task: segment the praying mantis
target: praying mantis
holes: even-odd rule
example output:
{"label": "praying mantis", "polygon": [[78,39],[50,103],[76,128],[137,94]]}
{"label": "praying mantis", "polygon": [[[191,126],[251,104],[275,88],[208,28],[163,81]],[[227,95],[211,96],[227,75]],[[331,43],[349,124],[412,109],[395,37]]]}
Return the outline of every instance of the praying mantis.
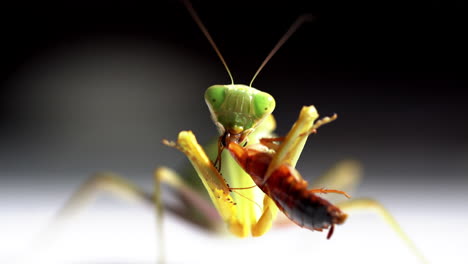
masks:
{"label": "praying mantis", "polygon": [[[231,155],[233,151],[229,146],[234,142],[243,150],[260,145],[263,151],[271,156],[265,176],[269,177],[279,166],[286,164],[294,169],[308,136],[316,132],[319,127],[334,120],[336,116],[318,119],[318,112],[314,106],[303,107],[295,124],[286,136],[278,140],[264,140],[270,138],[277,138],[274,134],[276,123],[272,114],[275,104],[273,97],[252,87],[253,82],[258,74],[285,41],[305,22],[310,20],[310,16],[300,16],[270,53],[254,75],[249,85],[235,85],[232,76],[222,55],[188,0],[184,2],[190,13],[215,50],[227,70],[232,83],[227,85],[216,85],[209,87],[204,96],[221,137],[204,149],[198,142],[193,131],[181,131],[176,141],[163,140],[164,145],[178,149],[186,155],[194,168],[193,172],[184,177],[168,167],[158,167],[154,173],[155,185],[153,194],[149,194],[134,184],[112,173],[98,173],[77,191],[59,213],[59,217],[70,216],[84,206],[101,190],[106,190],[112,193],[134,199],[154,203],[157,219],[159,240],[163,242],[163,216],[165,212],[170,212],[204,230],[215,232],[227,230],[236,237],[262,236],[277,223],[282,224],[291,223],[287,218],[278,215],[278,207],[274,200],[259,189],[250,174],[245,171]],[[339,163],[327,173],[310,184],[313,191],[326,193],[333,190],[323,189],[331,187],[344,191],[351,191],[359,179],[359,165],[351,160]],[[377,201],[369,199],[351,199],[336,203],[337,208],[344,212],[355,210],[372,210],[379,214],[423,262],[425,259],[388,211]],[[243,111],[247,111],[251,117],[247,118],[241,116],[233,120],[221,113],[232,113],[236,103],[223,98],[235,93],[246,94],[254,99],[250,105],[242,106]],[[182,202],[180,207],[163,203],[163,186],[167,187]],[[186,179],[191,177],[190,183],[198,176],[201,183],[192,187]],[[299,173],[294,172],[295,177],[301,178]],[[330,227],[332,232],[333,225],[327,225],[324,229]],[[162,245],[158,250],[165,252]]]}

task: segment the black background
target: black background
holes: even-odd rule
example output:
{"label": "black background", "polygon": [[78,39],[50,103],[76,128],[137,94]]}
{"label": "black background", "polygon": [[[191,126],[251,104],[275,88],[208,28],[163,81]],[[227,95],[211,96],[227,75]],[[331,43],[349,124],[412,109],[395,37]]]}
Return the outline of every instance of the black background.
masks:
{"label": "black background", "polygon": [[[339,153],[361,159],[380,157],[380,164],[393,163],[387,167],[399,168],[416,164],[414,169],[421,173],[420,179],[426,178],[425,168],[438,178],[442,172],[448,178],[447,169],[461,170],[465,168],[468,138],[464,89],[466,89],[466,14],[466,4],[462,1],[286,1],[275,3],[267,1],[194,1],[193,4],[226,58],[237,83],[247,83],[265,56],[299,14],[311,13],[317,20],[303,26],[285,45],[271,61],[255,81],[254,86],[270,93],[277,99],[276,115],[281,124],[291,124],[302,105],[314,104],[324,116],[338,112],[341,119],[323,134],[323,146],[318,149],[338,152],[331,158],[339,159]],[[35,91],[33,86],[20,87],[10,84],[28,75],[22,75],[25,67],[41,67],[37,60],[48,56],[58,50],[94,39],[114,39],[136,40],[155,46],[162,43],[187,54],[195,54],[214,70],[215,74],[199,77],[204,79],[198,87],[200,96],[194,104],[202,105],[201,95],[204,88],[214,83],[227,83],[228,79],[213,50],[179,1],[154,1],[149,3],[110,2],[46,3],[8,5],[3,7],[2,22],[1,74],[2,98],[0,114],[3,154],[8,170],[20,169],[49,169],[51,164],[64,170],[84,167],[86,171],[101,167],[100,160],[60,166],[61,160],[34,162],[41,154],[31,155],[27,153],[53,150],[37,142],[44,140],[48,144],[54,141],[54,121],[34,117],[27,105]],[[212,125],[206,122],[208,114],[203,111],[203,121],[198,128],[214,132]],[[164,133],[161,137],[175,138],[175,131],[191,127],[179,126],[174,131]],[[101,155],[105,168],[112,167],[113,163],[105,163],[106,154],[103,149]],[[289,125],[279,125],[279,132],[284,135]],[[162,128],[167,121],[152,120]],[[69,150],[62,142],[58,152]],[[155,161],[145,167],[145,171],[159,162]],[[128,159],[122,154],[114,154],[119,159]],[[17,151],[20,157],[13,157],[10,151]],[[156,161],[158,153],[148,157]],[[143,163],[137,158],[135,168]],[[181,121],[188,126],[193,123]],[[403,164],[394,164],[395,159]],[[150,148],[161,148],[153,144]]]}

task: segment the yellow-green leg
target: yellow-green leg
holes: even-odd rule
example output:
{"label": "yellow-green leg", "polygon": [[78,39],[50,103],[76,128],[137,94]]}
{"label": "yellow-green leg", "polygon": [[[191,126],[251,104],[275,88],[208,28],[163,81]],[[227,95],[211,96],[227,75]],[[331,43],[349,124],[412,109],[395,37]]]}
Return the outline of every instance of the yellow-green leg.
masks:
{"label": "yellow-green leg", "polygon": [[[427,263],[428,261],[405,232],[403,230],[396,220],[391,214],[382,204],[375,200],[367,198],[360,198],[343,201],[343,197],[332,194],[327,194],[326,199],[335,201],[339,208],[346,212],[359,211],[370,211],[375,213],[382,218],[405,244],[423,263]],[[353,193],[361,179],[361,172],[362,170],[360,164],[355,161],[347,160],[338,163],[322,176],[312,183],[312,188],[332,188],[342,190],[349,193]]]}
{"label": "yellow-green leg", "polygon": [[[180,176],[174,171],[165,167],[160,167],[154,171],[154,200],[157,223],[156,229],[160,247],[159,246],[158,253],[160,251],[158,263],[165,263],[164,232],[163,223],[164,209],[168,209],[173,213],[186,220],[191,222],[201,228],[210,231],[219,231],[221,220],[215,208],[207,200],[184,183]],[[184,206],[182,210],[172,207],[163,203],[162,194],[163,193],[162,184],[168,185]]]}
{"label": "yellow-green leg", "polygon": [[135,202],[150,205],[152,204],[152,197],[142,189],[114,173],[108,172],[97,173],[80,186],[56,214],[46,227],[33,242],[31,251],[39,253],[49,246],[50,244],[65,227],[71,221],[81,212],[94,202],[98,195],[102,193],[108,193],[131,202]]}
{"label": "yellow-green leg", "polygon": [[410,238],[403,230],[399,223],[385,207],[379,202],[373,199],[367,198],[358,198],[336,204],[338,207],[347,213],[353,211],[369,211],[375,213],[382,218],[384,222],[390,226],[390,227],[412,252],[416,256],[420,259],[422,263],[428,263],[428,261],[418,248]]}
{"label": "yellow-green leg", "polygon": [[[101,172],[96,174],[83,184],[70,198],[59,211],[43,232],[33,244],[32,252],[36,252],[40,253],[56,237],[69,221],[73,220],[78,214],[86,209],[100,195],[106,193],[124,200],[135,203],[145,204],[156,209],[158,239],[160,240],[158,251],[160,257],[159,261],[163,262],[164,258],[163,227],[163,213],[164,209],[201,228],[207,231],[217,231],[220,223],[220,219],[216,211],[209,201],[188,187],[175,172],[167,168],[162,167],[155,170],[154,177],[154,194],[150,194],[137,185],[114,173],[110,172]],[[167,190],[173,192],[175,197],[181,201],[179,206],[175,206],[170,204],[164,205],[161,197],[162,189],[162,185],[168,186]]]}

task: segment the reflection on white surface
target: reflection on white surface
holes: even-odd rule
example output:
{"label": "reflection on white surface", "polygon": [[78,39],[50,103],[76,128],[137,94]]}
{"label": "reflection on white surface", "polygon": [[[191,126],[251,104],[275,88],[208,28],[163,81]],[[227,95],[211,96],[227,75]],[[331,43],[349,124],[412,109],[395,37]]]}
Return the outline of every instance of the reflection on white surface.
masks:
{"label": "reflection on white surface", "polygon": [[[171,216],[167,216],[165,231],[168,263],[283,263],[287,262],[308,263],[419,263],[416,259],[384,223],[377,217],[369,213],[356,213],[342,226],[338,226],[331,240],[326,240],[326,233],[314,232],[294,226],[279,230],[274,230],[262,237],[241,239],[229,236],[215,236],[204,233]],[[17,204],[11,199],[2,199],[2,207],[0,232],[2,236],[0,243],[1,252],[0,261],[4,263],[32,258],[33,263],[154,263],[158,255],[153,212],[146,207],[131,205],[112,199],[101,199],[69,224],[57,237],[53,244],[33,255],[31,250],[23,252],[31,240],[44,227],[55,211],[59,208],[64,197],[59,197],[45,204],[29,205]],[[446,201],[433,201],[433,207],[424,208],[423,203],[418,209],[414,204],[402,203],[390,198],[386,204],[430,261],[434,263],[466,263],[468,257],[465,249],[468,230],[466,223],[468,216],[467,212],[459,212],[458,204],[443,207]]]}

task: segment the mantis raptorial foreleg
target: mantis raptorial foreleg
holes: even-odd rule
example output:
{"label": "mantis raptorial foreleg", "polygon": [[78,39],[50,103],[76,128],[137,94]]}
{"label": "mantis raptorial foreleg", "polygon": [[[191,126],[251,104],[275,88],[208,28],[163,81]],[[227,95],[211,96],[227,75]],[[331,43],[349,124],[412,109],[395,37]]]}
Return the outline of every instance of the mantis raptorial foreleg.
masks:
{"label": "mantis raptorial foreleg", "polygon": [[[212,161],[209,159],[204,150],[198,143],[194,134],[190,131],[181,131],[179,135],[177,142],[163,141],[166,145],[177,148],[185,154],[194,167],[203,183],[212,201],[221,217],[227,224],[230,231],[235,235],[240,237],[244,237],[250,234],[254,236],[261,236],[270,229],[277,212],[277,208],[269,197],[264,197],[260,214],[257,219],[256,215],[250,212],[254,210],[253,195],[252,190],[248,190],[243,194],[239,194],[241,197],[236,201],[232,198],[231,193],[233,191],[225,180],[222,175],[213,165]],[[229,169],[231,174],[235,172],[239,179],[249,180],[249,176],[245,174],[239,166],[233,164],[225,168]],[[243,206],[238,206],[238,201],[243,202]],[[228,155],[224,160],[232,160]],[[244,201],[239,199],[246,199],[251,201]]]}

